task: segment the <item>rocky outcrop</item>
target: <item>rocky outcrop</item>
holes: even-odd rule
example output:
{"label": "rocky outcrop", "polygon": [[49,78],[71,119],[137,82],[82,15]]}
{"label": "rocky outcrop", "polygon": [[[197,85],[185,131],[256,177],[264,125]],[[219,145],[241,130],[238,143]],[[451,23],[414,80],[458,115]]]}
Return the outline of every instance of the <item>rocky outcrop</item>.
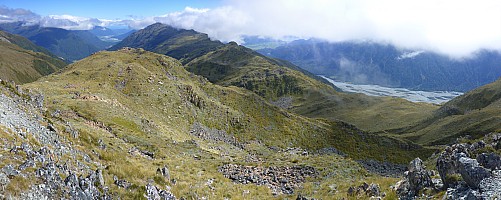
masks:
{"label": "rocky outcrop", "polygon": [[382,176],[391,177],[400,177],[402,173],[403,173],[407,170],[405,165],[390,163],[392,162],[383,162],[371,159],[367,159],[363,160],[357,160],[357,162],[361,165],[368,171]]}
{"label": "rocky outcrop", "polygon": [[233,145],[240,148],[243,148],[243,144],[239,143],[235,137],[230,135],[225,131],[212,128],[210,128],[198,122],[194,122],[192,126],[189,133],[199,138],[206,140],[214,141],[218,141]]}
{"label": "rocky outcrop", "polygon": [[176,200],[176,198],[171,192],[159,189],[157,187],[150,183],[149,183],[144,187],[146,188],[146,192],[145,196],[147,200]]}
{"label": "rocky outcrop", "polygon": [[161,175],[162,176],[168,181],[170,181],[171,177],[170,179],[170,172],[168,168],[166,167],[168,166],[163,166],[165,167],[159,168],[157,169],[156,173]]}
{"label": "rocky outcrop", "polygon": [[398,195],[400,199],[413,199],[414,197],[419,195],[420,191],[427,187],[433,187],[434,183],[431,178],[432,173],[434,172],[427,170],[420,158],[417,158],[410,162],[408,167],[408,171],[404,172],[404,179],[397,184],[396,189]]}
{"label": "rocky outcrop", "polygon": [[299,188],[305,181],[305,177],[315,177],[318,173],[314,167],[306,166],[280,167],[263,167],[245,166],[233,164],[227,164],[220,167],[219,170],[225,177],[230,179],[235,182],[243,184],[249,184],[264,185],[270,188],[274,195],[285,194],[293,194],[295,189]]}
{"label": "rocky outcrop", "polygon": [[451,179],[451,175],[455,174],[459,172],[458,166],[459,166],[458,162],[459,158],[463,157],[467,157],[469,155],[468,150],[468,144],[456,144],[447,148],[442,152],[440,154],[437,160],[436,166],[443,183],[445,187],[453,186],[451,185],[456,182]]}
{"label": "rocky outcrop", "polygon": [[479,185],[482,180],[491,176],[491,173],[485,168],[479,165],[478,161],[477,160],[466,157],[461,157],[459,160],[459,171],[463,180],[467,183],[469,187],[474,189],[478,188]]}
{"label": "rocky outcrop", "polygon": [[485,168],[493,170],[500,169],[501,169],[501,157],[498,155],[494,153],[483,153],[479,155],[478,155],[476,159],[480,165],[484,166]]}
{"label": "rocky outcrop", "polygon": [[379,199],[387,195],[385,193],[381,193],[380,188],[381,187],[377,184],[372,183],[370,184],[363,182],[360,186],[354,187],[353,186],[349,187],[347,192],[348,196],[353,196],[361,199],[364,194],[365,196],[377,199]]}
{"label": "rocky outcrop", "polygon": [[[500,156],[493,152],[489,153],[478,153],[486,150],[485,147],[493,147],[493,143],[489,142],[480,141],[472,144],[456,144],[447,147],[439,155],[437,159],[436,166],[443,184],[440,183],[438,179],[432,179],[433,173],[425,169],[420,159],[416,159],[410,163],[409,170],[405,174],[405,179],[397,183],[396,187],[397,193],[401,199],[414,199],[418,196],[422,195],[420,191],[427,189],[437,191],[442,190],[446,191],[443,199],[490,199],[501,196],[501,183]],[[477,155],[475,160],[469,157]]]}

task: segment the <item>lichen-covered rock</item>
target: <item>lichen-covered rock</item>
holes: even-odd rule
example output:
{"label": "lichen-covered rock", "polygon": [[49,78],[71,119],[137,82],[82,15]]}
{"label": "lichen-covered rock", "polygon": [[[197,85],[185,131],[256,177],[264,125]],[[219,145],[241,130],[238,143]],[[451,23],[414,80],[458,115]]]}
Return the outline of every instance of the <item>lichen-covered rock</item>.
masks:
{"label": "lichen-covered rock", "polygon": [[490,172],[486,169],[482,167],[478,164],[477,160],[465,157],[463,157],[459,159],[459,171],[463,179],[471,188],[476,189],[482,180],[491,176]]}
{"label": "lichen-covered rock", "polygon": [[157,188],[157,187],[150,183],[149,183],[145,186],[146,188],[146,192],[145,196],[147,200],[176,200],[176,198],[173,194],[168,191],[162,190]]}
{"label": "lichen-covered rock", "polygon": [[453,180],[449,180],[450,175],[455,174],[459,172],[458,165],[458,161],[460,157],[468,157],[469,155],[468,150],[470,145],[464,144],[456,144],[449,147],[442,151],[437,159],[436,167],[438,171],[443,183],[446,188],[454,184]]}
{"label": "lichen-covered rock", "polygon": [[145,197],[149,200],[160,200],[160,194],[159,196],[158,191],[156,187],[150,183],[149,183],[145,186],[146,190],[146,194]]}
{"label": "lichen-covered rock", "polygon": [[483,153],[479,155],[478,155],[476,159],[480,165],[488,169],[494,170],[497,169],[501,169],[501,157],[498,155],[494,153]]}
{"label": "lichen-covered rock", "polygon": [[166,180],[170,181],[170,172],[168,168],[166,167],[168,166],[163,166],[165,167],[159,168],[157,169],[157,173],[163,176]]}
{"label": "lichen-covered rock", "polygon": [[127,181],[122,179],[118,179],[118,177],[116,176],[113,177],[114,181],[114,184],[118,186],[119,187],[125,188],[125,189],[129,188],[132,184]]}
{"label": "lichen-covered rock", "polygon": [[482,180],[479,185],[479,191],[481,191],[483,196],[488,197],[496,197],[501,198],[501,170],[495,170],[497,171],[493,171],[492,176],[488,178]]}
{"label": "lichen-covered rock", "polygon": [[8,177],[5,173],[0,172],[0,192],[1,194],[3,190],[4,192],[5,187],[10,183],[10,179]]}
{"label": "lichen-covered rock", "polygon": [[434,186],[431,177],[431,171],[426,170],[421,159],[417,158],[410,162],[408,167],[409,171],[406,170],[404,179],[396,186],[398,196],[402,199],[412,199],[419,194],[419,193],[423,188]]}
{"label": "lichen-covered rock", "polygon": [[220,167],[219,170],[225,177],[230,179],[235,182],[245,184],[249,184],[264,185],[270,188],[275,195],[284,194],[293,194],[295,189],[300,187],[303,182],[305,182],[306,177],[315,177],[318,173],[315,168],[308,166],[277,167],[263,167],[245,166],[233,164],[227,164]]}

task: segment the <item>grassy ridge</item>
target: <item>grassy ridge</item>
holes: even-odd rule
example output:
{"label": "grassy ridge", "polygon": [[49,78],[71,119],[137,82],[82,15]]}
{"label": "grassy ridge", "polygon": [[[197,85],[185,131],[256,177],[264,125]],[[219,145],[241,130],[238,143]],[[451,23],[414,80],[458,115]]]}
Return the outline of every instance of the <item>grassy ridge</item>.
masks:
{"label": "grassy ridge", "polygon": [[[69,66],[60,73],[50,75],[23,87],[44,94],[47,108],[46,117],[55,124],[58,130],[65,130],[69,124],[80,133],[77,138],[68,137],[79,149],[88,153],[93,159],[108,167],[103,172],[106,182],[111,183],[114,175],[133,183],[132,189],[125,190],[110,184],[110,191],[126,198],[142,198],[145,184],[152,178],[157,185],[168,185],[177,197],[193,198],[206,197],[217,199],[226,198],[242,198],[281,199],[288,196],[272,196],[270,190],[264,186],[235,184],[218,172],[218,167],[225,163],[233,163],[255,166],[283,166],[304,165],[313,166],[319,170],[320,176],[308,180],[297,192],[317,198],[324,198],[333,194],[332,184],[336,183],[341,188],[346,188],[367,178],[367,172],[351,159],[368,158],[403,163],[428,150],[395,139],[368,134],[345,123],[311,119],[291,113],[270,104],[263,98],[250,91],[234,86],[224,87],[210,83],[206,78],[187,72],[180,62],[168,57],[136,49],[126,49],[115,52],[101,52]],[[230,138],[235,137],[231,141],[203,139],[189,133],[195,121],[214,130],[224,131]],[[298,147],[313,152],[318,148],[337,147],[350,157],[344,158],[335,154],[319,155],[314,154],[308,155],[292,154],[286,151],[280,151],[276,148]],[[176,180],[175,185],[156,174],[155,169],[165,165],[169,166],[172,178]],[[153,159],[146,156],[130,153],[133,148],[154,153]],[[392,182],[385,178],[373,177],[373,181]],[[210,179],[214,180],[210,190],[206,181]],[[335,195],[346,195],[344,189]],[[383,156],[388,150],[397,152]],[[99,148],[100,144],[106,144],[106,149]]]}
{"label": "grassy ridge", "polygon": [[275,101],[281,98],[292,98],[292,104],[289,108],[294,112],[306,116],[316,118],[324,118],[334,120],[342,120],[353,124],[362,129],[375,132],[390,129],[412,126],[432,113],[438,107],[433,105],[421,103],[414,103],[400,99],[372,97],[364,95],[338,92],[335,88],[316,79],[312,76],[283,65],[279,62],[275,62],[247,48],[231,43],[192,61],[187,64],[187,69],[196,74],[201,75],[218,84],[227,86],[232,85],[245,88],[271,101]]}
{"label": "grassy ridge", "polygon": [[396,131],[398,133],[402,134],[401,137],[413,140],[421,144],[430,145],[453,143],[459,137],[469,135],[474,139],[479,138],[491,132],[497,132],[501,131],[501,99],[501,80],[494,82],[471,91],[448,102],[435,112],[428,118],[417,125],[409,128]]}

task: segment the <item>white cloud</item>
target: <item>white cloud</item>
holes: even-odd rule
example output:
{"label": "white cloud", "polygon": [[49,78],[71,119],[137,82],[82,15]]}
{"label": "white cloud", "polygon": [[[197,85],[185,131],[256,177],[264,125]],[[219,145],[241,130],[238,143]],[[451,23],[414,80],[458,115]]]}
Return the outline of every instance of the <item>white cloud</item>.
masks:
{"label": "white cloud", "polygon": [[29,23],[36,22],[41,18],[39,15],[28,10],[22,9],[14,9],[8,8],[4,6],[0,6],[0,23],[6,23],[11,22],[24,21]]}
{"label": "white cloud", "polygon": [[90,18],[80,17],[68,15],[50,15],[42,18],[39,22],[42,27],[56,27],[71,30],[89,30],[97,26],[106,26],[118,22],[115,20],[103,20],[94,18]]}
{"label": "white cloud", "polygon": [[234,41],[241,42],[241,35],[254,35],[272,37],[278,39],[293,36],[305,39],[310,38],[318,38],[330,41],[363,40],[369,40],[377,42],[392,43],[403,48],[416,48],[444,53],[456,57],[466,56],[481,48],[501,50],[501,1],[497,0],[377,0],[257,0],[226,0],[224,6],[211,9],[200,9],[188,7],[182,11],[170,13],[160,16],[153,16],[139,19],[134,17],[122,20],[110,20],[74,17],[70,15],[41,17],[31,11],[20,9],[10,9],[0,6],[0,22],[16,20],[21,21],[39,21],[44,26],[50,26],[71,29],[89,29],[97,25],[101,26],[112,25],[126,25],[135,29],[143,28],[155,22],[161,22],[180,28],[191,29],[209,34],[211,38],[226,41]]}
{"label": "white cloud", "polygon": [[241,35],[257,35],[281,38],[288,36],[296,36],[302,38],[319,38],[331,41],[360,40],[370,40],[380,42],[389,42],[405,48],[419,48],[441,52],[457,57],[467,55],[481,48],[496,49],[501,49],[501,1],[493,0],[472,1],[468,0],[381,0],[377,1],[369,0],[276,0],[272,1],[264,0],[245,1],[241,0],[228,0],[226,6],[209,10],[188,8],[181,12],[177,12],[154,18],[153,20],[182,28],[194,29],[198,31],[208,33],[212,38],[228,41],[232,40],[239,41]]}

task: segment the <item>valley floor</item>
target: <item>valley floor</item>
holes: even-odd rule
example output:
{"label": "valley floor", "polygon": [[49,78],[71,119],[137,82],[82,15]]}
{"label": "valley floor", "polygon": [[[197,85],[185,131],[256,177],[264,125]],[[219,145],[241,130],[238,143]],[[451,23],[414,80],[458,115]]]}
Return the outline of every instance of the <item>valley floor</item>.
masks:
{"label": "valley floor", "polygon": [[325,76],[319,76],[327,80],[345,92],[360,93],[365,94],[371,96],[384,96],[397,97],[405,99],[414,102],[423,102],[437,104],[442,104],[454,98],[463,94],[464,93],[459,92],[449,91],[415,91],[403,88],[391,88],[382,86],[374,85],[365,85],[353,84],[344,82],[336,81],[332,79]]}

